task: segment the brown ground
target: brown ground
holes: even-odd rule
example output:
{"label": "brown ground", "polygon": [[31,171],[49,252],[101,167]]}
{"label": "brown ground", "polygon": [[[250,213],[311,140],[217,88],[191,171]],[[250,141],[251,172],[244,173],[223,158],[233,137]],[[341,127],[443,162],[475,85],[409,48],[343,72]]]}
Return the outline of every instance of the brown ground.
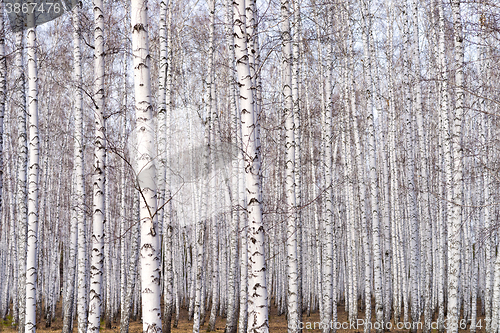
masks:
{"label": "brown ground", "polygon": [[[269,324],[271,333],[283,333],[287,332],[287,328],[286,315],[278,316],[276,308],[272,307],[270,315]],[[62,329],[62,324],[60,306],[58,306],[57,317],[53,322],[50,328],[45,328],[45,320],[42,319],[37,326],[37,332],[42,333],[60,332]],[[178,328],[172,328],[172,333],[181,333],[192,332],[192,321],[187,321],[188,315],[187,310],[181,309]],[[314,327],[314,322],[319,322],[319,313],[314,313],[309,317],[304,315],[302,319],[304,323],[304,327],[303,332],[321,332],[321,329],[307,329],[308,322],[310,327]],[[0,323],[0,331],[7,333],[16,333],[17,329],[13,327],[6,321]],[[119,319],[113,324],[111,329],[104,328],[104,324],[101,325],[101,333],[115,333],[119,332]],[[138,321],[131,321],[130,326],[130,333],[142,333],[142,324]],[[347,314],[344,310],[344,306],[338,306],[338,323],[347,322]],[[216,324],[216,332],[223,332],[225,325],[225,318],[218,317]],[[359,329],[339,329],[338,332],[353,333],[362,333],[364,328],[360,327]],[[200,330],[204,332],[207,331],[209,311],[207,311],[207,320]],[[408,329],[399,330],[394,328],[390,332],[409,332]],[[480,331],[478,328],[477,332],[484,332],[484,318],[481,318],[483,327]],[[469,332],[469,329],[465,330],[460,330],[460,332]],[[77,333],[76,326],[73,333]],[[438,330],[432,330],[433,333]]]}

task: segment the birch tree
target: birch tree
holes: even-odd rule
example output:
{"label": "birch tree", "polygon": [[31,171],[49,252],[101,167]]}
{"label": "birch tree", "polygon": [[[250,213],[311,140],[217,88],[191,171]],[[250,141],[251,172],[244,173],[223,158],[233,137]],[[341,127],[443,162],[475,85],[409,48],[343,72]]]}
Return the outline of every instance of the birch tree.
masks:
{"label": "birch tree", "polygon": [[[71,331],[73,326],[74,300],[75,291],[73,285],[78,286],[78,327],[79,333],[86,333],[87,321],[87,308],[86,272],[87,268],[86,251],[86,231],[84,211],[84,175],[83,168],[84,164],[83,153],[83,119],[82,96],[81,85],[82,81],[81,60],[80,41],[79,6],[73,2],[72,14],[73,32],[73,56],[74,60],[73,71],[73,77],[75,86],[74,91],[74,109],[73,109],[75,121],[74,140],[74,164],[73,177],[74,181],[72,202],[73,206],[72,210],[71,229],[69,279],[71,282],[67,289],[67,300],[68,304],[65,308],[65,314],[64,319],[66,323],[63,327],[63,331],[67,332]],[[76,274],[78,276],[76,281],[75,279]]]}
{"label": "birch tree", "polygon": [[143,333],[162,332],[160,297],[160,267],[159,234],[156,213],[156,170],[154,162],[154,130],[151,101],[151,88],[148,31],[147,0],[132,0],[131,5],[132,49],[134,69],[134,85],[136,120],[137,138],[137,164],[135,172],[141,196],[140,205],[141,244],[140,250],[141,284],[143,322]]}
{"label": "birch tree", "polygon": [[[3,216],[4,204],[4,195],[3,191],[4,185],[4,121],[6,101],[6,94],[7,72],[7,64],[5,56],[5,40],[4,19],[3,14],[0,18],[0,217]],[[0,9],[3,13],[4,7],[4,3],[2,0],[0,3]],[[1,306],[5,306],[5,301],[4,299]],[[0,315],[4,315],[3,311]]]}
{"label": "birch tree", "polygon": [[[453,122],[451,129],[451,150],[453,170],[451,179],[451,183],[448,183],[452,197],[448,207],[448,302],[448,322],[453,323],[458,323],[460,318],[459,291],[460,263],[460,231],[462,223],[463,181],[462,150],[461,139],[464,102],[464,71],[464,56],[460,2],[460,0],[455,0],[451,2],[453,18],[453,32],[455,59],[454,63],[455,75],[455,104]],[[455,327],[449,327],[447,332],[458,332],[458,325],[452,325]]]}
{"label": "birch tree", "polygon": [[24,31],[21,27],[24,23],[21,15],[17,15],[16,25],[17,31],[15,34],[15,71],[14,76],[16,81],[15,104],[18,114],[17,118],[18,126],[18,142],[17,147],[18,151],[17,166],[17,183],[16,188],[17,196],[16,200],[18,209],[17,211],[18,229],[18,251],[17,249],[18,259],[18,302],[19,316],[18,320],[19,326],[19,333],[24,333],[25,324],[26,289],[25,285],[26,281],[26,253],[28,208],[27,205],[27,174],[28,154],[26,124],[26,102],[25,89],[24,58],[23,53],[25,41]]}
{"label": "birch tree", "polygon": [[283,111],[285,127],[285,168],[286,172],[285,179],[287,234],[286,238],[287,242],[286,246],[287,250],[287,289],[288,327],[288,332],[299,332],[299,315],[298,300],[299,296],[297,250],[297,234],[295,176],[295,139],[294,112],[292,94],[292,44],[290,26],[290,3],[286,0],[281,1],[281,14],[282,18],[281,25],[282,51],[283,89]]}
{"label": "birch tree", "polygon": [[259,149],[253,133],[257,119],[255,113],[254,102],[248,57],[245,6],[245,0],[233,1],[235,48],[235,56],[239,88],[239,97],[242,133],[242,147],[244,151],[245,165],[246,206],[248,217],[248,258],[249,262],[248,273],[248,285],[249,301],[252,310],[248,313],[248,332],[269,332],[268,315],[268,299],[265,268],[264,235],[265,230],[262,221],[262,209],[259,199],[259,186],[260,162]]}
{"label": "birch tree", "polygon": [[37,280],[38,272],[38,232],[39,200],[38,196],[39,190],[39,154],[40,147],[39,143],[38,110],[38,88],[37,57],[36,53],[37,43],[35,14],[32,12],[27,14],[27,22],[28,26],[27,35],[28,79],[28,105],[29,121],[28,125],[29,131],[29,163],[28,186],[28,230],[27,234],[26,273],[26,306],[25,333],[36,333]]}
{"label": "birch tree", "polygon": [[370,27],[371,23],[371,15],[369,5],[366,0],[363,0],[363,28],[364,59],[363,63],[367,88],[366,89],[366,105],[367,111],[368,133],[369,164],[370,198],[373,238],[372,239],[373,244],[374,278],[375,310],[376,319],[382,327],[383,319],[382,279],[382,270],[380,230],[379,207],[378,200],[379,192],[377,176],[376,145],[375,122],[375,110],[373,106],[373,87],[371,55],[370,41],[373,39]]}
{"label": "birch tree", "polygon": [[[232,181],[230,194],[231,198],[231,219],[230,242],[228,285],[228,306],[225,333],[236,333],[238,324],[237,319],[238,299],[237,295],[238,285],[237,281],[239,249],[238,247],[239,225],[241,215],[238,207],[241,201],[239,197],[239,164],[240,162],[238,158],[233,158],[231,168],[231,177]],[[231,144],[238,148],[239,140],[240,125],[236,100],[235,78],[233,72],[235,57],[233,26],[233,15],[232,0],[227,0],[224,4],[226,12],[225,32],[226,42],[229,51],[228,60],[228,66],[231,70],[228,80],[231,115]],[[244,326],[242,321],[240,325],[241,329]],[[240,153],[240,148],[237,153]]]}
{"label": "birch tree", "polygon": [[104,297],[102,285],[103,281],[104,247],[104,226],[106,221],[105,200],[105,162],[106,158],[104,112],[104,23],[103,4],[102,0],[94,0],[94,41],[95,45],[94,56],[94,98],[95,102],[94,119],[94,153],[93,176],[93,211],[92,234],[92,248],[90,268],[90,288],[89,301],[88,330],[91,332],[99,332],[102,307]]}

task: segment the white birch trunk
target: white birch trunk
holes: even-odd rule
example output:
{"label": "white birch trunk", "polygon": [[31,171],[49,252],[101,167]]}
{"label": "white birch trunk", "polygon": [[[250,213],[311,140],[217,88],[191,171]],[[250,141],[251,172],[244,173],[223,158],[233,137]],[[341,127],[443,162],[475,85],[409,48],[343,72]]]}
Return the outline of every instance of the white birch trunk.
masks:
{"label": "white birch trunk", "polygon": [[[294,171],[295,181],[296,213],[297,239],[297,262],[298,306],[298,317],[301,321],[303,306],[303,249],[302,237],[303,231],[302,224],[303,226],[302,205],[302,174],[301,145],[302,141],[301,130],[301,85],[301,47],[302,43],[301,36],[301,10],[299,0],[293,2],[293,23],[292,46],[292,95],[293,105],[294,137],[295,173]],[[261,91],[261,85],[259,83],[257,87],[259,94]],[[260,96],[259,99],[259,104],[263,103]],[[261,76],[257,78],[260,80]]]}
{"label": "white birch trunk", "polygon": [[209,10],[209,29],[208,60],[207,91],[209,97],[208,100],[208,111],[210,115],[209,119],[211,123],[209,124],[210,132],[210,149],[209,153],[211,174],[210,177],[210,192],[211,209],[209,215],[212,226],[212,231],[210,239],[212,254],[211,266],[212,270],[211,290],[212,298],[209,321],[207,331],[211,331],[215,330],[216,316],[219,294],[219,283],[218,279],[219,271],[218,231],[218,221],[217,202],[218,198],[217,187],[217,176],[215,167],[217,146],[216,138],[218,114],[217,114],[216,91],[215,68],[215,25],[216,15],[215,17],[216,4],[216,0],[208,0]]}
{"label": "white birch trunk", "polygon": [[[328,48],[326,56],[326,65],[327,71],[325,87],[326,94],[325,99],[326,104],[322,116],[322,141],[321,146],[322,150],[324,167],[323,171],[325,183],[324,205],[323,226],[324,224],[323,257],[323,265],[322,272],[323,278],[322,282],[323,314],[323,332],[326,333],[330,332],[330,322],[332,321],[333,307],[336,307],[333,297],[334,292],[333,289],[337,287],[334,278],[334,240],[333,191],[333,173],[332,140],[333,133],[332,124],[333,102],[333,88],[332,84],[333,76],[333,35],[327,38]],[[331,22],[328,26],[328,33],[332,33],[333,27]],[[329,6],[327,9],[330,14],[333,14],[333,7]]]}
{"label": "white birch trunk", "polygon": [[[4,19],[3,15],[0,18],[0,218],[3,218],[4,196],[3,188],[4,170],[4,120],[6,96],[7,70],[7,64],[5,56],[5,40]],[[7,303],[8,301],[5,296],[7,293],[7,289],[9,285],[8,279],[4,286],[4,288],[0,289],[1,294],[0,305],[0,315],[1,317],[5,316],[5,310],[8,308]],[[11,256],[6,256],[5,261],[5,268],[4,272],[10,271],[10,260]],[[4,0],[0,1],[0,10],[3,14],[4,7]],[[9,246],[7,241],[5,251],[8,251]],[[9,223],[5,223],[4,230],[8,230],[6,226]],[[10,277],[9,272],[6,277],[7,279]],[[10,230],[10,234],[14,231]]]}
{"label": "white birch trunk", "polygon": [[[233,155],[231,171],[231,212],[230,241],[229,262],[228,285],[228,306],[225,333],[236,333],[238,324],[237,319],[238,299],[237,295],[238,285],[237,281],[239,249],[238,244],[239,227],[240,215],[238,206],[240,202],[239,197],[239,170],[238,166],[239,162],[238,157]],[[239,120],[235,92],[235,79],[234,75],[230,75],[228,84],[230,90],[229,94],[231,117],[231,142],[234,147],[239,147]],[[225,33],[227,46],[229,51],[228,66],[230,69],[234,68],[235,52],[234,50],[233,21],[232,0],[224,1],[226,12]]]}
{"label": "white birch trunk", "polygon": [[[130,315],[127,306],[127,270],[126,263],[127,265],[126,237],[127,232],[126,224],[127,204],[126,195],[127,191],[126,172],[127,164],[124,155],[121,161],[120,182],[121,191],[120,196],[120,257],[120,332],[125,333],[122,328],[127,320],[125,317]],[[121,129],[122,141],[122,145],[124,148],[124,154],[126,145],[127,103],[127,63],[128,58],[125,54],[124,64],[123,83],[124,86],[122,107],[123,109]]]}
{"label": "white birch trunk", "polygon": [[[137,273],[137,267],[140,249],[139,247],[140,243],[140,224],[137,219],[134,219],[133,226],[131,230],[131,239],[130,258],[128,263],[129,267],[129,277],[127,281],[127,285],[123,319],[120,325],[120,333],[129,333],[129,326],[130,318],[132,314],[133,298],[135,288]],[[139,204],[139,194],[134,190],[133,192],[134,196],[132,209],[132,213],[134,217],[138,216]]]}
{"label": "white birch trunk", "polygon": [[[158,123],[162,122],[160,133],[164,140],[160,145],[159,150],[163,153],[160,173],[164,175],[159,178],[162,199],[159,201],[159,205],[165,205],[165,207],[158,206],[162,213],[158,215],[162,220],[163,240],[164,264],[164,319],[163,328],[166,333],[170,333],[173,308],[173,293],[172,295],[173,281],[172,254],[174,250],[172,240],[173,232],[171,190],[171,177],[170,160],[171,148],[170,144],[172,123],[171,125],[172,103],[172,35],[171,28],[172,10],[173,10],[171,2],[167,5],[162,0],[161,7],[162,16],[165,21],[163,28],[161,48],[162,71],[160,80],[163,80],[160,86],[164,84],[164,92],[159,93],[163,95],[164,119],[158,119]],[[162,184],[162,177],[164,177],[164,184]]]}
{"label": "white birch trunk", "polygon": [[413,24],[414,28],[413,37],[413,60],[415,69],[414,72],[415,77],[413,84],[415,91],[414,100],[413,100],[416,117],[418,139],[419,159],[419,174],[422,202],[421,206],[422,212],[421,217],[423,228],[423,244],[422,251],[424,252],[425,266],[423,267],[424,277],[424,283],[423,287],[424,295],[424,332],[430,331],[431,325],[431,303],[432,299],[431,272],[432,268],[431,231],[430,221],[431,219],[431,214],[429,198],[429,182],[427,170],[427,153],[425,146],[426,134],[424,130],[424,124],[422,110],[421,73],[419,37],[419,20],[418,1],[412,0],[411,5],[413,9]]}
{"label": "white birch trunk", "polygon": [[94,56],[94,98],[95,102],[94,121],[94,147],[93,178],[93,210],[92,233],[92,247],[90,269],[90,285],[88,317],[88,333],[97,333],[100,329],[100,324],[102,305],[104,298],[103,287],[104,245],[104,228],[106,220],[105,193],[105,162],[106,158],[104,112],[104,25],[103,0],[94,0],[94,41],[95,45]]}
{"label": "white birch trunk", "polygon": [[159,16],[160,20],[159,25],[159,49],[158,88],[158,103],[157,131],[156,135],[158,160],[157,182],[158,186],[157,197],[159,231],[163,233],[163,223],[165,211],[163,206],[165,201],[165,191],[166,181],[165,177],[166,171],[166,153],[167,137],[166,108],[166,90],[168,65],[167,61],[168,55],[167,41],[168,37],[167,21],[168,9],[168,0],[160,0]]}
{"label": "white birch trunk", "polygon": [[[87,228],[84,208],[85,198],[84,167],[83,123],[82,88],[81,48],[80,47],[81,40],[80,33],[80,8],[74,0],[72,9],[73,31],[73,51],[74,63],[73,74],[76,85],[74,93],[74,119],[75,124],[74,137],[74,181],[73,216],[77,234],[77,277],[78,297],[77,302],[78,324],[78,333],[86,333],[88,321],[87,314],[88,309],[87,286],[87,271],[88,267],[87,250]],[[74,327],[71,323],[70,328]]]}
{"label": "white birch trunk", "polygon": [[378,200],[378,194],[377,165],[376,156],[377,150],[376,145],[375,122],[375,110],[373,106],[373,89],[372,70],[371,57],[371,48],[370,43],[372,39],[371,16],[370,7],[366,0],[363,0],[362,9],[364,13],[363,25],[364,29],[363,37],[364,51],[364,68],[366,84],[366,99],[368,130],[368,142],[369,164],[370,169],[369,173],[370,189],[371,216],[372,220],[372,243],[373,247],[374,277],[375,313],[376,319],[380,324],[378,332],[382,331],[383,316],[382,261],[381,250],[379,209]]}
{"label": "white birch trunk", "polygon": [[28,154],[26,124],[26,100],[25,89],[24,58],[23,54],[25,40],[24,35],[24,31],[19,26],[23,24],[21,16],[18,16],[16,24],[19,29],[15,34],[15,41],[16,49],[15,54],[14,77],[16,81],[16,85],[14,105],[17,110],[18,133],[17,142],[17,176],[16,193],[18,229],[18,247],[17,251],[18,273],[17,287],[18,297],[18,329],[19,333],[24,333],[25,325],[26,285],[26,254],[28,206],[27,205],[27,174]]}
{"label": "white birch trunk", "polygon": [[248,219],[248,253],[249,259],[248,275],[249,301],[252,310],[248,313],[248,332],[253,333],[269,332],[268,315],[268,299],[266,279],[266,269],[264,247],[264,227],[262,223],[262,207],[260,201],[259,177],[260,173],[260,151],[253,133],[257,121],[254,106],[254,102],[248,57],[245,6],[245,0],[238,0],[233,2],[234,18],[235,55],[239,87],[242,136],[242,147],[244,148],[246,191],[246,203]]}
{"label": "white birch trunk", "polygon": [[[451,150],[452,159],[450,167],[453,166],[451,177],[450,189],[452,197],[448,204],[448,304],[447,308],[448,314],[447,318],[449,323],[458,323],[460,315],[460,298],[459,291],[461,239],[462,211],[463,194],[462,163],[462,146],[461,142],[462,128],[462,121],[464,110],[464,92],[463,88],[464,74],[464,54],[462,30],[460,0],[453,0],[452,2],[455,60],[455,106],[453,122],[451,130]],[[458,332],[458,325],[453,325],[447,329],[449,333],[453,333]]]}
{"label": "white birch trunk", "polygon": [[141,284],[143,327],[143,333],[153,333],[162,331],[160,296],[160,255],[159,232],[157,225],[157,219],[155,214],[157,209],[156,191],[157,187],[156,180],[156,170],[154,162],[155,155],[154,138],[154,127],[151,102],[151,88],[148,31],[147,0],[132,0],[131,7],[132,46],[134,65],[134,85],[137,135],[137,167],[135,171],[138,185],[141,194],[140,209],[141,239],[140,253],[141,263]]}
{"label": "white birch trunk", "polygon": [[[351,122],[353,126],[353,135],[355,147],[355,160],[357,171],[357,179],[359,186],[359,211],[361,222],[361,236],[363,244],[364,260],[365,269],[364,278],[365,304],[365,320],[369,322],[371,318],[371,253],[368,231],[365,200],[366,196],[366,187],[363,175],[364,169],[362,159],[362,153],[360,141],[360,135],[357,121],[356,100],[355,89],[350,89],[350,104],[351,102],[350,113],[352,118]],[[354,75],[354,69],[353,56],[354,56],[352,35],[350,36],[349,45],[349,50],[348,54],[349,58],[349,82],[352,82],[353,87],[356,86]],[[365,325],[364,329],[366,333],[369,333],[369,326]],[[352,32],[352,23],[350,19],[350,35]]]}
{"label": "white birch trunk", "polygon": [[26,304],[25,333],[36,333],[36,312],[38,264],[38,226],[39,204],[38,197],[39,187],[39,151],[40,147],[39,143],[38,122],[38,88],[37,57],[36,55],[37,43],[35,23],[35,15],[32,13],[27,15],[28,19],[27,42],[28,72],[28,106],[29,122],[28,126],[29,130],[29,164],[28,187],[28,226],[27,239],[26,268]]}
{"label": "white birch trunk", "polygon": [[297,239],[296,201],[295,184],[295,156],[294,115],[292,93],[292,45],[290,26],[290,4],[288,0],[282,0],[281,5],[281,20],[282,60],[283,86],[282,87],[283,111],[285,127],[285,184],[286,206],[285,210],[287,223],[286,239],[287,259],[287,308],[288,332],[299,332],[298,287]]}

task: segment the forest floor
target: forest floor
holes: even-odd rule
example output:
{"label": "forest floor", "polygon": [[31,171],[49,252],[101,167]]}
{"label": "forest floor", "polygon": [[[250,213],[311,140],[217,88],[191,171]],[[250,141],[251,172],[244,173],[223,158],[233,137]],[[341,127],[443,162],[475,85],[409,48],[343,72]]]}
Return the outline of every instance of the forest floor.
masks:
{"label": "forest floor", "polygon": [[[285,315],[277,316],[277,309],[273,307],[270,314],[269,323],[270,333],[283,333],[287,332],[287,323]],[[62,323],[60,306],[58,306],[57,316],[50,327],[46,329],[45,320],[41,320],[37,326],[36,330],[40,333],[62,332]],[[304,315],[302,319],[303,328],[303,332],[323,332],[319,328],[319,313],[313,313],[308,317]],[[192,321],[188,321],[188,315],[187,310],[181,308],[179,322],[177,328],[172,328],[172,333],[183,333],[192,332]],[[343,306],[338,306],[338,324],[347,326],[348,318]],[[100,332],[104,333],[119,333],[119,317],[117,321],[112,323],[112,329],[105,328],[103,321]],[[139,321],[130,321],[129,333],[142,333],[142,323]],[[5,333],[16,333],[17,329],[6,322],[0,322],[0,332]],[[355,333],[363,333],[363,326],[361,325],[355,328],[338,328],[336,332]],[[216,332],[224,332],[225,324],[225,318],[218,317],[216,323]],[[392,322],[393,328],[389,330],[384,330],[387,332],[411,332],[406,328],[399,329]],[[206,332],[208,325],[209,311],[206,312],[207,319],[199,332]],[[477,328],[476,333],[485,332],[484,321],[484,317],[478,317],[478,321],[481,320],[482,325],[482,329]],[[469,332],[469,326],[464,330],[459,330],[459,332]],[[73,333],[77,333],[76,324]],[[439,332],[433,328],[432,333]],[[419,328],[417,332],[423,332]],[[313,328],[316,323],[316,329]]]}

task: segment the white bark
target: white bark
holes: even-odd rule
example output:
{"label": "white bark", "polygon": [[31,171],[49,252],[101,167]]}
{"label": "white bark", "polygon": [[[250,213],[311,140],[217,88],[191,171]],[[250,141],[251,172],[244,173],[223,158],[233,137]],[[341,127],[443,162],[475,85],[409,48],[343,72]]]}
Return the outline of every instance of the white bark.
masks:
{"label": "white bark", "polygon": [[415,109],[418,139],[419,159],[419,175],[421,191],[421,207],[422,213],[420,217],[423,228],[422,233],[423,244],[422,249],[424,253],[425,266],[423,268],[424,282],[423,286],[424,296],[424,332],[430,331],[431,325],[431,305],[432,297],[431,274],[432,266],[431,233],[431,213],[429,199],[429,182],[427,170],[427,152],[425,148],[426,141],[426,134],[424,130],[424,124],[422,106],[421,77],[420,51],[419,42],[419,20],[418,1],[412,0],[411,4],[413,11],[413,25],[414,29],[413,36],[413,47],[414,77],[413,85],[415,89],[413,104]]}
{"label": "white bark", "polygon": [[[3,218],[4,192],[3,194],[4,164],[4,120],[6,96],[7,70],[7,64],[5,56],[5,40],[4,19],[3,15],[0,18],[0,218]],[[1,295],[0,304],[0,316],[4,316],[4,312],[7,307],[4,295],[6,293],[9,282],[5,283],[5,288],[0,289]],[[5,259],[6,269],[3,271],[7,271],[8,265],[11,256],[6,256]],[[0,10],[3,14],[4,7],[4,0],[0,1]],[[9,275],[7,274],[6,278],[8,279]],[[6,226],[4,230],[8,230]],[[7,251],[8,246],[5,250]]]}
{"label": "white bark", "polygon": [[24,333],[26,294],[25,281],[26,283],[26,253],[27,231],[27,216],[28,212],[27,201],[27,174],[28,154],[26,124],[26,103],[25,88],[24,61],[23,51],[24,47],[24,33],[23,30],[16,32],[15,77],[17,84],[15,102],[18,114],[18,142],[17,181],[17,185],[16,189],[17,195],[16,199],[18,208],[17,212],[18,228],[18,285],[19,333]]}
{"label": "white bark", "polygon": [[90,286],[88,316],[88,333],[95,333],[99,332],[102,306],[104,295],[102,288],[103,278],[104,250],[104,227],[106,220],[105,193],[105,162],[106,158],[104,112],[104,25],[103,0],[94,0],[94,42],[95,46],[94,55],[94,98],[95,102],[94,119],[94,143],[93,182],[93,210],[92,233],[92,247],[90,269]]}
{"label": "white bark", "polygon": [[[215,41],[216,0],[208,0],[209,10],[209,32],[208,55],[208,73],[207,77],[208,111],[209,115],[210,141],[209,160],[211,173],[210,177],[209,192],[211,210],[208,215],[211,221],[213,231],[210,235],[210,239],[212,256],[211,264],[212,268],[211,292],[212,298],[209,322],[207,331],[215,331],[216,315],[219,299],[219,283],[218,279],[219,275],[219,265],[218,236],[218,220],[219,218],[217,210],[218,195],[217,190],[217,177],[215,165],[216,161],[217,143],[217,123],[218,119],[216,95],[215,64],[215,50],[216,46]],[[205,200],[209,200],[208,196]]]}
{"label": "white bark", "polygon": [[140,209],[141,241],[140,253],[141,263],[141,289],[142,299],[143,333],[162,332],[160,297],[160,261],[159,232],[156,217],[156,169],[154,163],[155,154],[154,139],[154,127],[151,102],[151,82],[148,31],[147,0],[132,0],[131,11],[132,41],[132,47],[134,63],[134,85],[137,135],[137,167],[135,171],[138,186],[141,193]]}
{"label": "white bark", "polygon": [[[81,49],[80,48],[81,39],[80,34],[80,8],[74,1],[72,10],[73,36],[73,67],[73,78],[76,86],[74,92],[74,145],[74,171],[73,169],[74,185],[73,210],[72,215],[73,219],[72,223],[76,226],[77,252],[77,277],[78,297],[77,302],[78,324],[78,333],[86,333],[87,329],[87,313],[88,309],[87,286],[87,271],[88,267],[87,250],[87,230],[84,204],[85,200],[84,165],[83,121],[82,90],[82,86]],[[73,324],[72,323],[69,328],[71,332]]]}
{"label": "white bark", "polygon": [[[237,281],[239,249],[238,244],[240,214],[240,210],[238,206],[241,201],[239,198],[239,159],[234,157],[232,158],[231,178],[231,212],[230,241],[229,262],[228,285],[228,306],[225,333],[236,333],[238,324],[237,311],[238,307],[237,303],[238,299],[237,295],[238,285]],[[239,141],[239,133],[240,125],[236,103],[235,86],[235,78],[231,70],[228,83],[230,91],[229,95],[231,116],[231,142],[234,147],[238,147]],[[225,32],[226,38],[226,43],[229,51],[228,64],[230,69],[234,68],[235,55],[234,50],[233,21],[232,0],[224,1],[226,12]]]}
{"label": "white bark", "polygon": [[173,248],[172,243],[173,226],[172,221],[171,182],[171,174],[169,161],[171,148],[170,144],[170,138],[172,105],[171,100],[172,78],[172,34],[171,29],[172,7],[171,0],[167,5],[166,1],[161,1],[160,6],[160,66],[159,85],[160,89],[158,121],[159,135],[160,139],[158,143],[158,148],[160,156],[160,167],[158,180],[159,190],[158,206],[160,211],[158,217],[161,222],[159,228],[161,228],[163,236],[164,272],[164,282],[163,286],[164,302],[164,319],[163,328],[166,333],[169,333],[171,329],[171,321],[173,309],[173,296],[172,292],[173,284],[172,257]]}
{"label": "white bark", "polygon": [[[303,287],[303,235],[302,196],[302,171],[301,148],[302,141],[301,126],[301,72],[302,68],[301,63],[302,42],[301,21],[301,9],[299,1],[295,0],[293,2],[293,26],[292,49],[292,90],[294,131],[295,151],[295,184],[297,231],[297,265],[298,269],[297,273],[298,293],[298,316],[300,321],[303,309],[303,298],[304,300]],[[258,97],[261,90],[261,85],[257,84]],[[261,101],[261,96],[257,99]],[[258,78],[260,81],[261,74]],[[259,104],[263,103],[260,101]]]}
{"label": "white bark", "polygon": [[245,9],[245,0],[233,1],[234,19],[235,51],[239,88],[242,135],[242,146],[244,150],[246,190],[246,203],[248,219],[248,252],[249,260],[248,275],[249,301],[252,310],[248,313],[248,331],[252,333],[269,332],[268,318],[268,299],[266,279],[266,269],[264,247],[264,227],[262,223],[262,207],[260,201],[259,177],[260,173],[260,151],[253,133],[257,121],[254,106],[254,102],[248,57]]}
{"label": "white bark", "polygon": [[406,174],[408,210],[408,216],[410,227],[410,276],[411,318],[412,322],[419,322],[420,312],[420,298],[418,285],[420,278],[419,226],[418,221],[418,206],[416,190],[415,163],[415,155],[413,145],[415,139],[413,129],[414,129],[413,120],[413,108],[411,91],[410,72],[411,63],[410,46],[410,29],[408,9],[408,2],[406,2],[403,9],[404,28],[403,34],[404,38],[403,45],[404,52],[403,67],[405,123],[407,150]]}
{"label": "white bark", "polygon": [[[128,329],[128,324],[126,331],[125,328],[129,314],[127,291],[127,267],[126,267],[128,255],[126,249],[126,235],[127,207],[127,194],[126,170],[127,166],[125,156],[122,155],[120,177],[120,185],[121,189],[120,198],[120,260],[120,333],[127,333]],[[124,85],[122,108],[123,107],[121,136],[122,134],[122,145],[125,150],[126,143],[127,111],[127,67],[128,69],[127,62],[128,58],[125,54],[124,61],[123,85]]]}
{"label": "white bark", "polygon": [[[462,30],[460,0],[453,0],[452,3],[454,39],[455,63],[455,105],[453,123],[451,129],[451,150],[452,159],[450,167],[453,166],[451,177],[450,189],[452,197],[448,205],[448,304],[447,308],[448,314],[447,318],[449,323],[458,323],[460,315],[460,309],[459,280],[461,272],[460,265],[461,241],[461,237],[463,190],[463,185],[462,146],[461,142],[463,114],[464,112],[464,92],[463,88],[464,74],[464,54]],[[458,325],[453,327],[449,327],[447,332],[452,333],[458,332]],[[496,260],[500,263],[500,258]]]}
{"label": "white bark", "polygon": [[284,123],[285,123],[285,184],[286,206],[285,210],[287,223],[286,239],[287,259],[287,284],[288,332],[298,332],[299,320],[298,297],[299,297],[298,284],[297,240],[296,200],[295,183],[295,139],[294,112],[292,94],[292,63],[293,59],[292,50],[292,45],[290,26],[290,4],[288,0],[282,0],[281,5],[281,20],[282,60],[283,84],[282,90]]}
{"label": "white bark", "polygon": [[[323,169],[325,183],[323,220],[324,230],[323,250],[322,287],[323,309],[324,311],[322,320],[324,333],[330,332],[330,326],[329,324],[332,320],[333,308],[337,306],[333,296],[336,286],[334,273],[334,227],[333,204],[333,162],[332,151],[333,131],[332,124],[333,102],[333,88],[332,84],[333,76],[333,36],[327,37],[328,49],[326,56],[326,65],[327,71],[325,87],[326,95],[325,100],[326,104],[323,111],[322,118],[322,141],[321,145],[324,168]],[[327,33],[331,34],[333,30],[333,23],[329,23]],[[329,6],[327,9],[331,16],[333,7]]]}
{"label": "white bark", "polygon": [[163,215],[165,212],[163,205],[165,201],[165,190],[166,182],[165,178],[166,168],[166,153],[167,138],[166,107],[166,86],[168,66],[167,59],[168,50],[167,47],[168,32],[167,25],[168,5],[167,0],[161,0],[159,4],[160,5],[159,14],[159,49],[158,88],[158,102],[157,133],[156,133],[158,161],[157,182],[158,186],[157,197],[158,217],[160,232],[163,232]]}
{"label": "white bark", "polygon": [[38,197],[39,187],[39,151],[38,114],[38,88],[37,57],[36,55],[37,43],[35,23],[35,15],[32,13],[28,15],[27,43],[28,69],[28,82],[29,144],[29,164],[28,187],[28,228],[27,239],[26,268],[26,304],[25,333],[34,333],[36,330],[36,306],[38,266],[38,226],[39,204]]}
{"label": "white bark", "polygon": [[[135,226],[134,224],[131,230],[131,239],[130,258],[128,263],[129,267],[129,277],[127,281],[127,285],[123,320],[120,325],[120,333],[129,333],[129,326],[130,318],[132,314],[133,298],[135,288],[137,273],[137,267],[140,249],[139,247],[140,243],[140,223],[135,220],[139,219],[134,219]],[[134,197],[132,209],[134,217],[138,217],[139,203],[139,194],[135,190],[133,191]]]}
{"label": "white bark", "polygon": [[368,142],[369,164],[370,197],[372,225],[372,243],[373,247],[374,279],[375,311],[376,319],[380,324],[378,332],[382,331],[383,316],[382,277],[382,264],[380,226],[378,195],[379,190],[378,186],[376,152],[377,154],[375,127],[375,114],[376,110],[373,106],[373,92],[372,67],[377,65],[371,63],[371,48],[370,44],[372,39],[371,16],[370,7],[366,0],[363,0],[362,9],[364,18],[363,22],[364,68],[366,84],[366,101],[368,129]]}
{"label": "white bark", "polygon": [[[361,236],[363,244],[364,260],[365,271],[364,276],[365,306],[365,319],[369,321],[371,320],[371,255],[368,231],[365,200],[366,196],[366,187],[363,174],[364,170],[362,159],[362,153],[360,139],[360,134],[358,126],[355,90],[351,88],[350,93],[350,104],[351,102],[350,113],[352,118],[351,122],[353,126],[353,136],[355,148],[355,160],[357,171],[357,179],[359,186],[359,196],[358,200],[359,204],[359,211],[361,222]],[[355,85],[353,55],[353,41],[350,35],[348,56],[349,58],[349,82],[352,82],[353,88]],[[369,325],[364,327],[366,333],[369,332]],[[351,25],[349,29],[353,29]]]}

